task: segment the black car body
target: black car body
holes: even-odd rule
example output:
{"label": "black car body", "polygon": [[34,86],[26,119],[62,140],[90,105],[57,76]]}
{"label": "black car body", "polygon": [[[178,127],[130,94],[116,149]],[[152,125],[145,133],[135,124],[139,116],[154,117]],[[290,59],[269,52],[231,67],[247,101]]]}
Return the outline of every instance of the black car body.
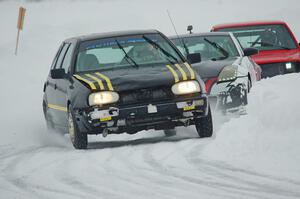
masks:
{"label": "black car body", "polygon": [[[212,124],[208,101],[203,82],[198,74],[194,71],[174,45],[161,33],[155,30],[146,31],[132,31],[97,34],[71,38],[64,41],[53,61],[50,72],[44,87],[43,109],[48,126],[70,133],[71,139],[75,148],[82,149],[87,148],[87,134],[102,134],[121,133],[125,132],[132,134],[142,130],[154,129],[159,130],[168,130],[178,126],[185,126],[196,124],[197,130],[201,137],[212,136]],[[192,92],[185,92],[189,90],[183,90],[178,86],[192,86]],[[177,90],[186,94],[175,94]]]}
{"label": "black car body", "polygon": [[260,80],[261,71],[260,67],[248,56],[259,52],[255,49],[248,48],[243,50],[236,38],[230,33],[222,33],[211,32],[207,33],[198,33],[188,34],[170,37],[170,38],[174,43],[186,57],[193,54],[200,53],[202,59],[200,63],[196,63],[192,65],[195,70],[201,77],[205,81],[206,89],[211,99],[210,102],[215,101],[214,105],[216,109],[226,111],[236,111],[238,110],[248,103],[247,98],[247,93],[250,89],[252,84],[259,80]]}

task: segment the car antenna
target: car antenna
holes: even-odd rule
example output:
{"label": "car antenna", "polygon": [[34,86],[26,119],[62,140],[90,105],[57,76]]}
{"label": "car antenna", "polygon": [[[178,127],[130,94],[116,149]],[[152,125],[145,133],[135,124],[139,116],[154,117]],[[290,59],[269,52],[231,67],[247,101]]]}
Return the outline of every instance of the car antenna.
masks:
{"label": "car antenna", "polygon": [[167,9],[167,13],[171,23],[176,34],[178,39],[180,40],[188,56],[189,52],[189,51],[183,39],[183,38],[180,37],[177,31],[173,21],[170,14],[168,10]]}

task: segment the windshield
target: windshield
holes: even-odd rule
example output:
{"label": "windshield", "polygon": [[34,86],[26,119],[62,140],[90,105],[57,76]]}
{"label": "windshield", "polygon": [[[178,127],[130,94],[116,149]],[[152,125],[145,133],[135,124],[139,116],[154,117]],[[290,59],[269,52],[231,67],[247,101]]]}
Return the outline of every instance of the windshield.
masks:
{"label": "windshield", "polygon": [[[214,60],[225,59],[231,57],[239,56],[238,50],[237,49],[230,36],[212,36],[206,35],[208,36],[193,36],[185,38],[179,39],[178,38],[174,39],[173,40],[174,43],[178,48],[186,57],[189,52],[190,54],[195,53],[200,53],[201,55],[201,59],[204,60]],[[187,52],[188,49],[188,53]]]}
{"label": "windshield", "polygon": [[79,51],[76,62],[76,72],[80,72],[98,70],[108,70],[118,68],[127,67],[129,66],[138,68],[146,65],[167,64],[174,63],[183,62],[180,56],[167,40],[157,33],[153,34],[135,35],[130,36],[114,37],[90,41],[86,41],[80,44]]}
{"label": "windshield", "polygon": [[297,47],[294,41],[287,28],[283,25],[262,25],[258,26],[252,26],[232,28],[227,28],[219,30],[219,31],[226,32],[232,32],[237,38],[241,44],[243,48],[247,48],[252,47],[256,48],[260,50],[267,50],[290,49],[294,49]]}

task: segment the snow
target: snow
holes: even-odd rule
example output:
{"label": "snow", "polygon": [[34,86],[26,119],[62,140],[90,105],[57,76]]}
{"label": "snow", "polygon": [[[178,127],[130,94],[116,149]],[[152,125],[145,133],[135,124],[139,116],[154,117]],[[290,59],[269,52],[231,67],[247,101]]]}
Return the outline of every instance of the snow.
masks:
{"label": "snow", "polygon": [[[119,30],[156,28],[169,35],[175,34],[167,16],[166,9],[170,11],[179,33],[184,33],[188,24],[193,24],[196,31],[208,31],[213,24],[235,21],[238,15],[238,21],[265,19],[279,19],[288,22],[299,41],[300,37],[300,27],[297,14],[300,7],[298,0],[280,1],[240,1],[236,0],[146,1],[131,0],[97,1],[44,1],[44,2],[10,1],[0,1],[0,68],[0,91],[0,198],[106,198],[214,198],[300,198],[300,130],[300,114],[298,85],[300,85],[300,74],[293,74],[266,79],[254,85],[249,97],[248,114],[240,117],[224,118],[214,114],[215,132],[214,138],[198,139],[194,127],[179,128],[177,136],[169,138],[164,137],[162,132],[149,131],[133,135],[122,134],[105,138],[98,136],[90,136],[90,149],[85,151],[74,150],[67,136],[63,137],[46,131],[42,110],[42,89],[53,57],[61,41],[68,37],[87,33]],[[18,56],[13,55],[16,33],[17,9],[22,5],[27,8],[24,30],[21,34],[20,48]]]}

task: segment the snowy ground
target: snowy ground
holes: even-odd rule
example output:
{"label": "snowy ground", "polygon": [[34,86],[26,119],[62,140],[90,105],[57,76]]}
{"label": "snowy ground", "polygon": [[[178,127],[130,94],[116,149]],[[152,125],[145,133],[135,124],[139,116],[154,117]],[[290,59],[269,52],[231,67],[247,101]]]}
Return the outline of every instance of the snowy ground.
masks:
{"label": "snowy ground", "polygon": [[[221,118],[215,115],[215,137],[208,139],[198,139],[194,128],[179,128],[177,137],[165,138],[161,132],[144,132],[132,136],[128,135],[110,136],[106,138],[91,136],[90,151],[74,151],[68,138],[49,134],[45,129],[41,106],[42,88],[52,58],[60,42],[66,37],[93,32],[130,29],[156,28],[169,35],[174,33],[167,17],[166,8],[170,11],[178,27],[178,32],[183,34],[186,25],[193,24],[196,30],[207,31],[213,24],[237,20],[235,16],[241,16],[238,20],[270,19],[281,19],[287,21],[300,39],[300,26],[297,19],[300,5],[297,0],[281,2],[254,0],[250,2],[233,0],[172,1],[105,1],[79,1],[31,3],[8,1],[0,2],[0,91],[0,199],[17,198],[65,198],[184,198],[256,198],[270,199],[277,198],[300,198],[300,122],[299,90],[300,74],[294,74],[263,80],[255,85],[251,92],[247,115],[235,118]],[[27,8],[25,28],[21,35],[21,44],[18,57],[13,56],[15,37],[16,11],[21,4]],[[245,10],[255,10],[256,15],[245,13]],[[272,5],[272,9],[266,9],[267,5]],[[184,5],[187,9],[181,10]]]}

